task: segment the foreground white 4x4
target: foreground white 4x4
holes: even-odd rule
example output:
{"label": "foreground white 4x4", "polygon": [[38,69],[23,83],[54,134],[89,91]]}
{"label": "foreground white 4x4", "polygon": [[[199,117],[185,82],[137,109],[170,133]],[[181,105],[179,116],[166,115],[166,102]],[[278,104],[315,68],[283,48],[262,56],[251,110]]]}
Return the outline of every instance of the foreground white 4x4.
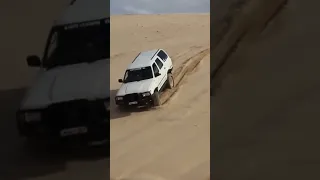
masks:
{"label": "foreground white 4x4", "polygon": [[119,79],[119,83],[123,83],[117,93],[115,99],[116,104],[119,106],[144,106],[148,105],[159,106],[160,104],[160,92],[166,88],[166,87],[171,89],[174,85],[174,80],[172,74],[173,65],[171,59],[165,51],[161,49],[157,49],[155,50],[147,51],[139,53],[138,55],[126,70],[125,74],[123,79]]}
{"label": "foreground white 4x4", "polygon": [[27,62],[30,67],[38,67],[39,72],[34,82],[29,88],[17,112],[17,124],[19,133],[23,136],[33,139],[43,139],[47,140],[56,139],[66,142],[78,142],[93,145],[109,141],[109,124],[110,78],[109,74],[110,50],[110,19],[108,16],[108,2],[104,0],[73,0],[63,14],[61,18],[56,21],[50,31],[43,56],[39,57],[34,55],[27,57]]}

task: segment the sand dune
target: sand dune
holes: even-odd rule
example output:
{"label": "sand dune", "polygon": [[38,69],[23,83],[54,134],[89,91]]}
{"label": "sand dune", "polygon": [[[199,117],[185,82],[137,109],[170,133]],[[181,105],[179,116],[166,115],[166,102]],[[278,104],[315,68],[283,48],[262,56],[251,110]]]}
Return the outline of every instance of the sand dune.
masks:
{"label": "sand dune", "polygon": [[[111,108],[111,155],[110,159],[111,167],[111,178],[118,179],[139,179],[149,177],[146,179],[181,179],[185,180],[204,179],[209,176],[210,152],[210,116],[209,85],[210,57],[208,53],[198,67],[186,76],[174,97],[164,106],[153,110],[127,113],[119,112],[112,101]],[[187,59],[194,56],[201,51],[209,48],[209,14],[196,15],[192,14],[179,14],[175,15],[140,15],[118,16],[112,17],[111,40],[111,88],[114,95],[120,85],[116,79],[122,78],[125,68],[140,51],[157,48],[164,48],[173,58],[175,70],[179,69]]]}
{"label": "sand dune", "polygon": [[[0,89],[1,139],[7,144],[0,149],[0,179],[14,179],[18,180],[33,179],[43,180],[68,179],[86,180],[91,179],[104,180],[108,178],[109,161],[105,156],[108,151],[99,152],[75,150],[70,154],[53,154],[43,150],[35,151],[27,147],[24,139],[19,137],[16,129],[15,114],[24,92],[23,87],[29,84],[32,79],[34,70],[27,67],[25,57],[29,54],[36,54],[41,55],[48,31],[54,19],[59,16],[67,1],[46,2],[38,0],[23,2],[5,0],[1,2],[1,18],[6,24],[2,29],[0,46],[2,55],[0,77]],[[166,179],[200,179],[209,175],[209,74],[209,55],[200,66],[186,79],[176,95],[166,106],[154,111],[128,114],[121,114],[113,111],[111,124],[112,128],[112,155],[111,159],[112,167],[112,178],[162,177]],[[187,58],[195,55],[201,50],[209,48],[209,15],[149,15],[147,16],[118,16],[112,17],[112,59],[111,63],[112,93],[118,88],[117,79],[122,76],[124,69],[136,54],[141,50],[160,47],[165,49],[174,56],[174,62],[176,67],[184,63]]]}
{"label": "sand dune", "polygon": [[319,38],[320,25],[318,19],[320,1],[307,1],[291,0],[273,20],[264,31],[242,41],[235,52],[229,59],[216,78],[222,83],[217,88],[212,107],[214,111],[214,122],[211,129],[213,134],[212,138],[215,149],[213,156],[215,167],[214,177],[218,179],[261,179],[265,180],[302,179],[319,179],[319,146],[317,142],[319,135],[319,108],[320,102],[319,89]]}

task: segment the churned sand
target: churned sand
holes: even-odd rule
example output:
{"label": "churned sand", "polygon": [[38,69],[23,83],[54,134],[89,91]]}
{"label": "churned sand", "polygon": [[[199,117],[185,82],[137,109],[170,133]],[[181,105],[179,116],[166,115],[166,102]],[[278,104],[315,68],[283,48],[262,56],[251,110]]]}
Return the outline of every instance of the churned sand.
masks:
{"label": "churned sand", "polygon": [[[113,101],[111,105],[111,154],[110,161],[111,167],[110,171],[112,179],[120,179],[177,180],[199,180],[208,178],[210,173],[210,95],[209,91],[210,85],[210,56],[208,51],[201,62],[192,72],[188,72],[180,84],[178,90],[168,103],[158,108],[147,111],[121,112],[117,109]],[[164,48],[173,59],[174,70],[178,71],[181,66],[185,66],[187,60],[210,48],[209,21],[209,14],[177,14],[173,15],[133,15],[111,16],[111,93],[113,97],[120,86],[117,80],[122,77],[126,67],[135,57],[141,51],[157,48]]]}

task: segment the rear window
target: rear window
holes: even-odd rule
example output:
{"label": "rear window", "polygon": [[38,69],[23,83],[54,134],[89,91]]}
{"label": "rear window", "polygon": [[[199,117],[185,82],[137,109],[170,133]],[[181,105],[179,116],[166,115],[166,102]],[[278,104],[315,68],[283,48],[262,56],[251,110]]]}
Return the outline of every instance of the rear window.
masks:
{"label": "rear window", "polygon": [[166,53],[164,51],[160,50],[158,54],[158,55],[162,60],[164,63],[166,61],[168,57]]}

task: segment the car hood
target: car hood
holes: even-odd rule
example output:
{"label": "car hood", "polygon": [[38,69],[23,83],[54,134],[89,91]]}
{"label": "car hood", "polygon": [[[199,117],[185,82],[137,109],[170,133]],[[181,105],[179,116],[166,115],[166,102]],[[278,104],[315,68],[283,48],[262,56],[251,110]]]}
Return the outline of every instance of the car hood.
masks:
{"label": "car hood", "polygon": [[122,84],[122,85],[118,91],[117,94],[117,96],[123,96],[127,94],[136,93],[138,93],[147,92],[151,90],[150,88],[152,85],[153,81],[152,79],[148,79],[146,80],[138,81],[127,83]]}
{"label": "car hood", "polygon": [[29,89],[26,94],[20,108],[23,109],[31,109],[44,108],[49,105],[53,103],[68,101],[79,99],[97,99],[108,98],[110,93],[109,65],[109,59],[105,59],[90,63],[84,63],[72,65],[57,67],[53,69],[46,71],[40,72],[37,76],[36,80]]}

